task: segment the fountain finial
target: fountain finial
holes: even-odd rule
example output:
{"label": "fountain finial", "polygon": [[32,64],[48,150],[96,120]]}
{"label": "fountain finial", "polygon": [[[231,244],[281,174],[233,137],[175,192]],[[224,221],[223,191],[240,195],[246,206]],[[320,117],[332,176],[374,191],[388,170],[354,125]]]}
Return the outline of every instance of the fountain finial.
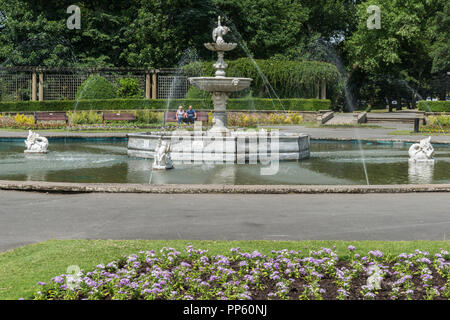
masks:
{"label": "fountain finial", "polygon": [[218,20],[218,27],[213,30],[213,32],[212,36],[214,41],[219,45],[225,44],[225,42],[223,38],[223,36],[227,34],[230,30],[228,27],[224,26],[221,25],[221,18],[219,15]]}

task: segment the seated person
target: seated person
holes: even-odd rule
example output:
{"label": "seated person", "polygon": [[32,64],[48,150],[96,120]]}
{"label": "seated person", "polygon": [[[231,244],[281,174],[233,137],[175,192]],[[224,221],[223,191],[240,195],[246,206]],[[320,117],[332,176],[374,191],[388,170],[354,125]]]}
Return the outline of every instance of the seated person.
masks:
{"label": "seated person", "polygon": [[178,122],[178,124],[180,124],[184,121],[185,121],[186,114],[185,111],[184,111],[182,106],[179,106],[177,111],[176,114],[176,118]]}
{"label": "seated person", "polygon": [[189,106],[188,110],[185,113],[186,122],[189,123],[194,123],[197,119],[197,115],[196,111],[191,107],[193,106]]}

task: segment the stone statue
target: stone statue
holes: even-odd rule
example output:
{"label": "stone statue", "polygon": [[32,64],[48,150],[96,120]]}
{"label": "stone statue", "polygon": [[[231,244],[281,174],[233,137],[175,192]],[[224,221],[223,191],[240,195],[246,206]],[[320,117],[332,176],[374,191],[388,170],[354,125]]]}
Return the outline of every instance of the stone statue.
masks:
{"label": "stone statue", "polygon": [[28,135],[27,140],[25,140],[25,144],[27,148],[24,152],[27,153],[48,153],[48,139],[44,137],[42,137],[38,134],[31,131],[33,130],[29,130],[29,134]]}
{"label": "stone statue", "polygon": [[225,44],[223,37],[225,35],[230,31],[229,27],[223,26],[221,24],[221,18],[219,15],[218,20],[218,27],[214,29],[212,35],[213,39],[216,43],[217,44],[222,45],[220,44]]}
{"label": "stone statue", "polygon": [[410,148],[409,151],[410,162],[434,162],[433,156],[434,154],[434,149],[431,144],[430,142],[432,137],[428,137],[428,138],[421,140],[420,143],[413,144]]}
{"label": "stone statue", "polygon": [[165,141],[164,141],[160,138],[155,149],[155,154],[154,158],[153,169],[160,170],[172,169],[173,167],[173,163],[171,159],[170,153],[171,145]]}

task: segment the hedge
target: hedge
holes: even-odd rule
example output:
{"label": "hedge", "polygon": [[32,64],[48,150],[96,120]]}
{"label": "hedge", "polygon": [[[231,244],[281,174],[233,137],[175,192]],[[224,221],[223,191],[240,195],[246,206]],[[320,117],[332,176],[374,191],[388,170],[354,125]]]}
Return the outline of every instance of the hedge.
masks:
{"label": "hedge", "polygon": [[418,109],[422,111],[429,112],[450,112],[450,101],[419,101],[418,104]]}
{"label": "hedge", "polygon": [[[87,110],[116,110],[157,109],[162,110],[168,107],[173,110],[182,105],[186,107],[190,105],[198,109],[213,109],[212,104],[210,100],[200,99],[176,99],[168,101],[161,99],[153,99],[149,100],[143,99],[110,99],[106,100],[82,100],[78,101],[66,100],[44,101],[29,101],[7,102],[0,102],[0,112],[24,112],[47,111],[64,111]],[[309,111],[327,110],[331,108],[331,101],[318,99],[275,99],[253,98],[251,99],[229,99],[227,109],[232,110],[284,110]]]}

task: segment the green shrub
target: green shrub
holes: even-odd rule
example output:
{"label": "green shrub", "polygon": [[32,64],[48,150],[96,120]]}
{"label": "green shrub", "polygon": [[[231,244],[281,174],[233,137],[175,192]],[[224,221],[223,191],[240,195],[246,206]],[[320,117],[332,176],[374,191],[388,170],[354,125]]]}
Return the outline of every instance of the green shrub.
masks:
{"label": "green shrub", "polygon": [[[209,110],[214,107],[209,99],[176,99],[168,101],[161,99],[154,100],[146,99],[103,99],[99,100],[89,100],[71,101],[67,100],[61,101],[28,101],[0,102],[0,112],[24,112],[47,111],[61,111],[86,110],[136,110],[141,109],[164,110],[168,108],[172,110],[176,109],[180,105],[187,106],[191,105],[198,110]],[[309,99],[269,99],[255,98],[253,99],[230,99],[228,102],[228,110],[283,110],[310,111],[327,110],[331,108],[331,100]]]}
{"label": "green shrub", "polygon": [[92,110],[88,111],[69,112],[67,114],[69,121],[70,125],[89,124],[99,124],[103,122],[103,118],[101,114]]}
{"label": "green shrub", "polygon": [[450,126],[450,115],[443,115],[439,116],[428,116],[427,119],[427,126]]}
{"label": "green shrub", "polygon": [[245,127],[257,125],[289,124],[299,124],[303,122],[303,117],[299,114],[293,112],[283,113],[262,113],[240,112],[233,112],[228,114],[228,125],[232,126]]}
{"label": "green shrub", "polygon": [[422,111],[429,112],[450,112],[450,101],[419,101],[418,104],[418,109]]}
{"label": "green shrub", "polygon": [[113,84],[103,77],[99,75],[93,75],[86,79],[83,83],[78,89],[76,95],[76,100],[99,99],[112,99],[116,97],[116,90]]}
{"label": "green shrub", "polygon": [[138,80],[131,78],[123,78],[118,81],[117,97],[120,98],[126,99],[127,98],[143,98],[144,96],[143,90],[140,89]]}
{"label": "green shrub", "polygon": [[153,111],[148,109],[143,109],[145,110],[138,110],[134,111],[135,117],[137,122],[146,123],[155,123],[159,122],[159,119],[158,112]]}

